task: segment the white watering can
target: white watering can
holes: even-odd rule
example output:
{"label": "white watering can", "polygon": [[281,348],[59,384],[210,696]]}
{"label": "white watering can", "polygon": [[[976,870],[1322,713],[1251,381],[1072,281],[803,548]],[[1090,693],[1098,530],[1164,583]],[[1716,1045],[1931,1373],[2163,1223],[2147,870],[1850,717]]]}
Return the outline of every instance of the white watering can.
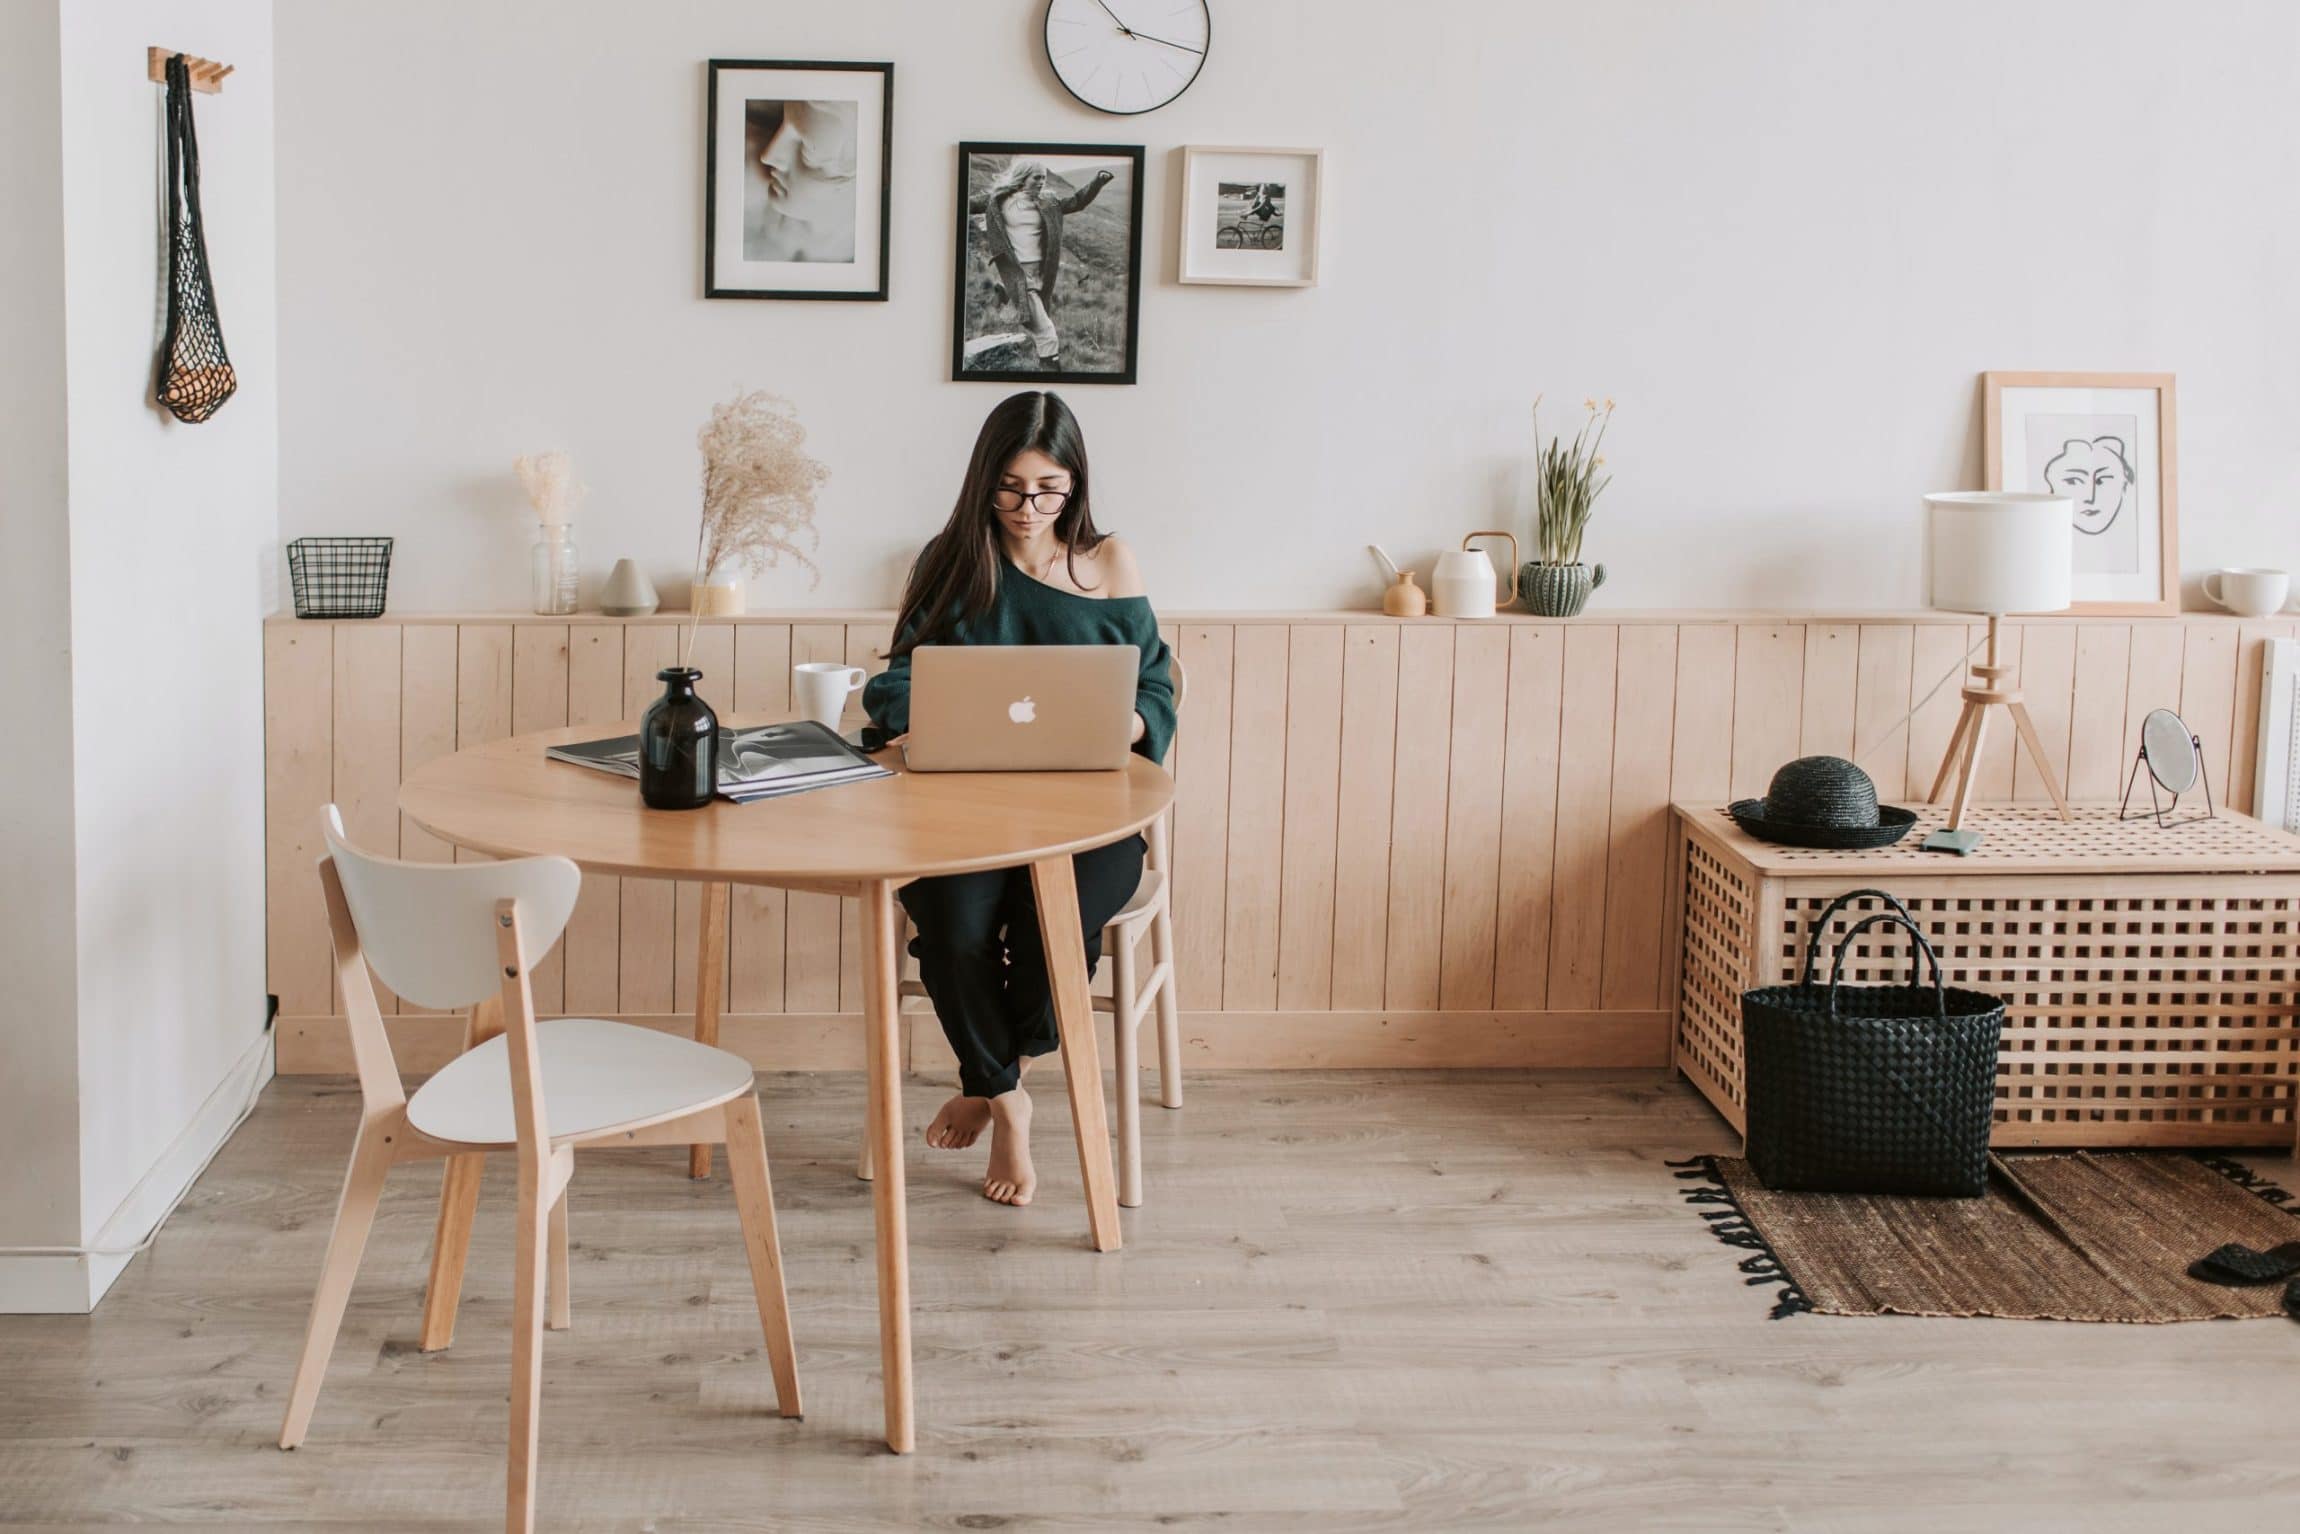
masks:
{"label": "white watering can", "polygon": [[1460,549],[1441,554],[1434,569],[1431,585],[1434,612],[1438,617],[1489,618],[1496,615],[1499,576],[1486,552],[1470,547],[1476,538],[1505,537],[1510,545],[1508,594],[1499,601],[1513,604],[1517,597],[1517,546],[1513,535],[1505,531],[1480,531],[1466,536]]}

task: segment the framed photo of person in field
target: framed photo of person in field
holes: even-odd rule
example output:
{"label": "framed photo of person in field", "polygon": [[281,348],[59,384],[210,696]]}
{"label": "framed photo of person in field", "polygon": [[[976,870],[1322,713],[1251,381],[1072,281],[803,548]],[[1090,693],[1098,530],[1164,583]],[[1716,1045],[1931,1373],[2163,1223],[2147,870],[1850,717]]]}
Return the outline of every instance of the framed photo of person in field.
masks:
{"label": "framed photo of person in field", "polygon": [[969,142],[959,146],[952,364],[953,380],[1133,384],[1137,373],[1144,149],[1137,146]]}
{"label": "framed photo of person in field", "polygon": [[1317,284],[1324,155],[1319,149],[1268,149],[1189,146],[1183,150],[1183,215],[1180,222],[1179,277],[1185,283],[1308,288]]}

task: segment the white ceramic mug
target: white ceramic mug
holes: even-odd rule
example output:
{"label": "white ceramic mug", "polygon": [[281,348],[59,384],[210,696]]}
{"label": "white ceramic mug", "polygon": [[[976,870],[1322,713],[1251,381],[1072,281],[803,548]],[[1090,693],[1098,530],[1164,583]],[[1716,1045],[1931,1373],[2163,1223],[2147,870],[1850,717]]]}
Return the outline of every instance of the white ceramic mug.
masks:
{"label": "white ceramic mug", "polygon": [[866,682],[866,674],[862,668],[837,663],[814,662],[797,664],[793,669],[793,697],[801,717],[812,720],[834,730],[839,729],[847,699]]}
{"label": "white ceramic mug", "polygon": [[2202,584],[2208,598],[2235,614],[2248,617],[2261,617],[2283,611],[2289,592],[2289,577],[2282,569],[2232,568],[2206,574]]}

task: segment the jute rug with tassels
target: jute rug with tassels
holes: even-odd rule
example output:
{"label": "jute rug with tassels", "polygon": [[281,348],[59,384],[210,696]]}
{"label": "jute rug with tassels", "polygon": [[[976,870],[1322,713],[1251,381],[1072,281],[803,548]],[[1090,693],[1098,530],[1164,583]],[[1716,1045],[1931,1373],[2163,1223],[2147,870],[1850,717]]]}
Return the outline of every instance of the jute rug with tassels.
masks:
{"label": "jute rug with tassels", "polygon": [[1994,1155],[1987,1196],[1969,1200],[1770,1191],[1739,1158],[1704,1157],[1679,1165],[1688,1201],[1701,1206],[1719,1240],[1751,1252],[1740,1264],[1751,1286],[1780,1285],[1775,1318],[1807,1310],[1834,1315],[1909,1314],[2146,1323],[2281,1316],[2283,1284],[2227,1288],[2187,1277],[2190,1263],[2230,1241],[2265,1250],[2300,1235],[2287,1193],[2232,1162],[2177,1153],[2083,1153]]}

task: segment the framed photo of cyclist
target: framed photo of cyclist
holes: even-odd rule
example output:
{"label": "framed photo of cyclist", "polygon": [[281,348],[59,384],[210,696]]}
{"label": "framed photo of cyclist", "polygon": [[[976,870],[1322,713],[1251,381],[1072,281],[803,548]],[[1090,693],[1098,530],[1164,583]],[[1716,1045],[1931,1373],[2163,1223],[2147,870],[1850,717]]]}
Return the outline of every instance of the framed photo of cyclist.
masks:
{"label": "framed photo of cyclist", "polygon": [[1183,213],[1180,223],[1179,277],[1185,283],[1297,287],[1317,285],[1324,154],[1320,149],[1249,148],[1189,146],[1183,149]]}
{"label": "framed photo of cyclist", "polygon": [[968,142],[959,146],[952,364],[953,380],[1134,384],[1137,376],[1144,148],[1136,145]]}

